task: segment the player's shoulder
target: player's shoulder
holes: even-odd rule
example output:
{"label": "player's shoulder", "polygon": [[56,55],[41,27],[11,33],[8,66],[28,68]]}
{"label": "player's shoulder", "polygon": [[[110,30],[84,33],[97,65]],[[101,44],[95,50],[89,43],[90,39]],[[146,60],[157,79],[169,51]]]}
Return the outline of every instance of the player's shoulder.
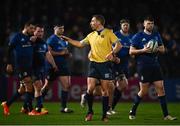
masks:
{"label": "player's shoulder", "polygon": [[54,34],[50,36],[47,40],[47,42],[50,42],[55,40],[56,38],[56,36]]}
{"label": "player's shoulder", "polygon": [[110,29],[106,28],[104,28],[103,32],[106,33],[112,33],[114,32]]}
{"label": "player's shoulder", "polygon": [[144,32],[142,31],[135,33],[132,38],[138,38],[143,36],[144,34]]}
{"label": "player's shoulder", "polygon": [[93,31],[91,32],[86,36],[89,37],[93,35],[96,34],[96,31]]}
{"label": "player's shoulder", "polygon": [[22,33],[18,32],[17,32],[15,33],[14,33],[9,36],[9,40],[12,41],[16,41],[22,37]]}
{"label": "player's shoulder", "polygon": [[153,31],[153,35],[156,35],[154,36],[159,35],[161,34],[157,31]]}
{"label": "player's shoulder", "polygon": [[115,31],[114,34],[117,35],[121,35],[121,32],[118,30],[119,31]]}

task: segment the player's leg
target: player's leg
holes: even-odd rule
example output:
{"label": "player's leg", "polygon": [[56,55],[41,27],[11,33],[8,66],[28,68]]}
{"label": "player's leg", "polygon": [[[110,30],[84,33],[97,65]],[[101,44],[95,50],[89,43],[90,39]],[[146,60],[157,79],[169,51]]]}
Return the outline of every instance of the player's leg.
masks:
{"label": "player's leg", "polygon": [[4,111],[4,115],[9,115],[10,113],[10,112],[9,108],[14,101],[18,99],[16,98],[18,98],[23,94],[25,93],[25,89],[24,85],[22,81],[20,81],[20,86],[16,93],[8,100],[3,102],[2,102],[1,106],[2,105]]}
{"label": "player's leg", "polygon": [[[118,102],[122,95],[122,92],[127,88],[128,82],[127,78],[126,78],[125,74],[120,74],[122,75],[119,75],[118,79],[117,77],[116,86],[114,91],[114,95],[112,105],[112,110],[114,110],[116,105],[117,105]],[[115,111],[112,112],[115,113]]]}
{"label": "player's leg", "polygon": [[51,87],[53,83],[56,79],[58,77],[57,72],[55,72],[53,68],[51,68],[47,67],[45,72],[44,75],[44,79],[43,77],[44,81],[43,80],[44,84],[41,90],[43,99],[44,101],[44,97],[48,94],[49,88],[51,88]]}
{"label": "player's leg", "polygon": [[164,85],[162,80],[157,81],[153,82],[155,86],[156,92],[157,92],[161,107],[163,114],[165,120],[175,120],[178,118],[170,116],[168,111],[166,98],[165,94]]}
{"label": "player's leg", "polygon": [[107,117],[107,113],[109,104],[109,86],[111,82],[109,81],[111,80],[101,80],[102,95],[102,105],[103,111],[102,116],[102,120],[106,122],[107,121],[108,121]]}
{"label": "player's leg", "polygon": [[[100,82],[97,78],[96,81],[96,85],[94,90],[93,93],[94,96],[101,96],[102,95]],[[86,93],[83,93],[81,96],[80,104],[82,108],[84,108],[86,104],[87,100],[86,97]]]}
{"label": "player's leg", "polygon": [[34,96],[34,88],[32,82],[32,80],[30,76],[28,76],[23,79],[25,86],[25,101],[24,101],[30,113],[33,109],[32,100],[33,100]]}
{"label": "player's leg", "polygon": [[96,84],[96,78],[90,77],[88,77],[87,80],[87,87],[86,98],[88,107],[88,111],[86,116],[85,121],[89,121],[92,120],[93,112],[93,92],[95,88]]}
{"label": "player's leg", "polygon": [[136,111],[138,106],[141,101],[141,100],[143,97],[144,96],[148,93],[148,91],[149,83],[144,83],[140,82],[140,90],[136,96],[135,96],[133,105],[130,111],[129,115],[129,119],[132,119],[130,120],[135,119]]}
{"label": "player's leg", "polygon": [[71,79],[70,76],[60,76],[59,75],[58,80],[60,80],[62,86],[61,95],[61,112],[65,113],[69,113],[73,112],[71,109],[67,108],[68,94],[70,87],[71,81],[70,83]]}
{"label": "player's leg", "polygon": [[113,80],[110,80],[109,85],[108,91],[109,95],[109,99],[108,108],[107,115],[112,115],[112,106],[113,102],[114,92],[115,87],[114,82]]}

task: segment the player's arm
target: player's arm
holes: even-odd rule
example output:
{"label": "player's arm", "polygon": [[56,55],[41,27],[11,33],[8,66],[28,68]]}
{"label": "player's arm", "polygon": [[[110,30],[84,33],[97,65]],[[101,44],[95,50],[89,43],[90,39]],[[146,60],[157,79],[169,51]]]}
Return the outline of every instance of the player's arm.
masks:
{"label": "player's arm", "polygon": [[157,53],[161,53],[161,54],[165,53],[165,49],[164,45],[161,45],[157,47],[154,52]]}
{"label": "player's arm", "polygon": [[61,51],[54,51],[51,46],[48,46],[48,50],[50,51],[53,56],[65,55],[69,54],[69,53],[68,49],[64,49]]}
{"label": "player's arm", "polygon": [[158,46],[157,51],[158,52],[163,54],[164,52],[165,54],[165,49],[164,45],[160,45],[162,46]]}
{"label": "player's arm", "polygon": [[84,43],[76,40],[74,40],[70,38],[65,36],[61,36],[62,40],[63,39],[74,46],[80,48],[84,47],[86,45]]}
{"label": "player's arm", "polygon": [[8,73],[12,73],[13,71],[12,62],[13,56],[12,58],[13,53],[12,55],[13,50],[13,46],[11,44],[8,48],[7,61],[7,65],[6,70]]}
{"label": "player's arm", "polygon": [[115,54],[119,52],[122,47],[122,44],[118,41],[120,40],[118,40],[115,45],[111,53],[114,53]]}
{"label": "player's arm", "polygon": [[112,61],[114,57],[116,54],[116,52],[117,54],[122,47],[122,44],[121,43],[117,37],[113,32],[109,32],[109,37],[111,41],[112,43],[113,41],[114,46],[112,50],[106,57],[107,59]]}
{"label": "player's arm", "polygon": [[13,71],[13,65],[12,67],[13,61],[12,62],[13,58],[13,51],[15,47],[17,41],[17,37],[15,35],[12,39],[12,41],[11,39],[8,46],[7,59],[7,65],[6,70],[8,73],[12,73]]}
{"label": "player's arm", "polygon": [[52,56],[50,51],[46,52],[46,58],[48,62],[52,65],[55,70],[58,70],[58,68],[54,60],[53,56]]}
{"label": "player's arm", "polygon": [[132,55],[137,55],[145,53],[150,53],[151,51],[151,49],[150,48],[145,46],[143,49],[136,49],[136,47],[130,46],[129,54]]}
{"label": "player's arm", "polygon": [[159,33],[157,34],[158,38],[158,46],[156,50],[155,51],[155,52],[163,54],[164,52],[165,54],[165,48],[161,37]]}

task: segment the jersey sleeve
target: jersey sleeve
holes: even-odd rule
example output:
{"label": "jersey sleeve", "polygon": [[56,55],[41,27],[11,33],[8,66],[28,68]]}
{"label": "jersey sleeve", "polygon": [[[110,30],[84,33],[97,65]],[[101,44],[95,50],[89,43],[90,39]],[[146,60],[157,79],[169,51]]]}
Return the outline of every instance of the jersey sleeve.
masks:
{"label": "jersey sleeve", "polygon": [[52,49],[53,45],[53,39],[51,37],[47,39],[47,45],[51,47]]}
{"label": "jersey sleeve", "polygon": [[17,42],[18,42],[18,34],[17,34],[15,35],[14,35],[11,37],[9,42],[8,45],[7,59],[7,63],[10,64],[12,64],[13,60],[12,62],[13,58],[13,51],[15,47]]}
{"label": "jersey sleeve", "polygon": [[161,37],[159,33],[157,33],[158,41],[158,46],[164,45],[163,44],[163,42]]}
{"label": "jersey sleeve", "polygon": [[84,45],[89,45],[89,35],[87,35],[84,39],[79,42]]}
{"label": "jersey sleeve", "polygon": [[18,34],[14,34],[16,35],[12,35],[9,39],[10,40],[8,44],[8,46],[15,46],[18,41]]}
{"label": "jersey sleeve", "polygon": [[138,48],[139,44],[139,36],[140,35],[136,34],[132,37],[131,42],[131,46],[137,48]]}
{"label": "jersey sleeve", "polygon": [[111,31],[110,30],[109,35],[110,39],[113,44],[116,44],[114,43],[119,42],[119,40],[117,36]]}

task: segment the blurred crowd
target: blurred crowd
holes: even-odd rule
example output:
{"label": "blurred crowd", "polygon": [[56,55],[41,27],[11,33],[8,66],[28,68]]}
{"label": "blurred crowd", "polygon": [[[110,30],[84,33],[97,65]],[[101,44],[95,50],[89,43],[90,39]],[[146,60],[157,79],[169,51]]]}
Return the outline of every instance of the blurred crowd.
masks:
{"label": "blurred crowd", "polygon": [[[156,27],[161,34],[164,44],[166,48],[166,53],[160,56],[159,59],[161,63],[163,72],[166,78],[176,78],[180,77],[180,29],[179,31],[180,25],[179,24],[180,20],[178,18],[180,14],[180,9],[178,9],[180,5],[180,1],[176,1],[172,2],[169,0],[152,0],[148,1],[142,0],[92,0],[88,1],[68,0],[30,0],[26,1],[20,0],[5,0],[1,2],[0,6],[0,10],[1,17],[0,24],[1,28],[0,33],[0,69],[1,73],[5,70],[6,58],[6,52],[9,39],[9,36],[22,29],[24,23],[28,20],[34,21],[44,25],[46,34],[44,39],[50,36],[53,32],[53,28],[54,24],[58,24],[60,22],[64,22],[65,26],[65,34],[75,39],[80,40],[84,38],[91,30],[89,26],[89,22],[93,14],[101,14],[105,16],[106,22],[107,27],[111,26],[113,29],[115,31],[119,29],[119,20],[123,18],[129,18],[131,25],[131,33],[133,34],[143,29],[142,18],[148,14],[154,15]],[[73,55],[69,62],[72,70],[72,75],[78,75],[85,76],[87,73],[87,69],[88,59],[87,57],[89,48],[80,49],[76,48],[70,46],[69,48]],[[130,76],[132,77],[136,76],[136,71],[135,67],[136,63],[132,57],[129,64]]]}

